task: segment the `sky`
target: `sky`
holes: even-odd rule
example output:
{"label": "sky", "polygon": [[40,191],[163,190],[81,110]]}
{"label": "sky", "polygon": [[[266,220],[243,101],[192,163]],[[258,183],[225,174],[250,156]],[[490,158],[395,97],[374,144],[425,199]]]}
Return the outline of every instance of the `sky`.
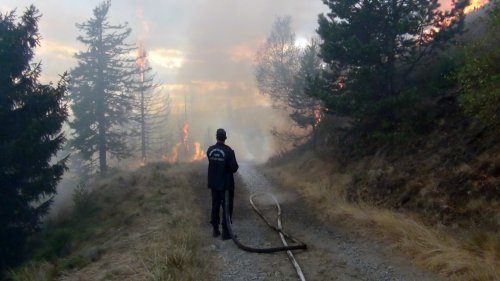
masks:
{"label": "sky", "polygon": [[[290,125],[284,113],[273,108],[268,98],[258,93],[253,72],[253,59],[258,47],[264,42],[277,16],[291,15],[293,28],[299,41],[304,41],[314,36],[317,25],[318,14],[327,12],[327,7],[319,0],[254,0],[250,1],[232,0],[113,0],[109,14],[109,23],[116,24],[127,22],[133,31],[127,42],[137,44],[142,41],[149,54],[149,60],[157,81],[171,97],[171,124],[169,129],[175,134],[179,132],[185,117],[190,124],[192,139],[205,143],[209,142],[216,129],[223,126],[228,132],[228,144],[234,147],[239,158],[251,160],[265,160],[278,149],[270,133],[272,127],[285,128]],[[18,15],[30,4],[34,4],[43,15],[39,24],[42,40],[35,59],[42,62],[42,82],[57,81],[58,75],[71,69],[76,63],[73,54],[85,47],[75,39],[80,33],[74,24],[84,22],[92,16],[92,10],[102,1],[92,0],[2,0],[0,7],[2,14],[17,7]]]}

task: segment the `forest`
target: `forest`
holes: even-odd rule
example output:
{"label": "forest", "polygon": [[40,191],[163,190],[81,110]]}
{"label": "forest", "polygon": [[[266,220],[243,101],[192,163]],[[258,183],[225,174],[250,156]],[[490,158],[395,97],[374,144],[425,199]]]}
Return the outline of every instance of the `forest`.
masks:
{"label": "forest", "polygon": [[[123,19],[125,4],[106,0],[71,13],[83,14],[81,20],[64,23],[73,35],[60,34],[64,44],[43,34],[52,19],[45,10],[13,0],[0,10],[0,280],[247,280],[224,276],[220,268],[204,261],[203,255],[216,255],[201,246],[209,239],[198,232],[205,232],[203,200],[208,147],[216,142],[215,129],[223,127],[240,163],[245,163],[236,178],[237,186],[250,185],[252,168],[282,190],[301,198],[289,208],[306,208],[325,225],[330,223],[396,249],[409,263],[439,277],[421,280],[498,280],[500,276],[500,73],[500,12],[498,1],[315,0],[320,8],[306,11],[307,1],[293,0],[294,4],[258,3],[244,15],[234,17],[246,9],[242,3],[203,4],[198,10],[188,4],[168,3],[180,9],[167,20],[184,24],[176,30],[167,28],[152,18],[147,21],[148,10],[135,12],[141,23]],[[103,273],[96,269],[101,261],[113,264],[111,256],[126,251],[128,260],[141,260],[141,265]],[[109,246],[111,231],[126,228],[127,234]],[[148,239],[150,232],[138,234],[133,243],[126,240],[148,227],[163,234]],[[329,273],[310,273],[318,280],[333,280]],[[387,280],[372,272],[361,280]],[[60,61],[47,54],[53,49],[62,57]],[[256,280],[290,280],[267,276]],[[224,246],[214,245],[216,251],[231,251]],[[260,14],[270,17],[258,24]]]}

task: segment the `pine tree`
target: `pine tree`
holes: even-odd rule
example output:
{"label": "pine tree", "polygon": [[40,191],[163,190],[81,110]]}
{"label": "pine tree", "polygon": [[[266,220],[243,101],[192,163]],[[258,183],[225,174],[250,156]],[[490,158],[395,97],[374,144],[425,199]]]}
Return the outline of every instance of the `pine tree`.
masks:
{"label": "pine tree", "polygon": [[323,91],[317,94],[324,100],[327,107],[335,114],[353,118],[354,128],[363,137],[379,139],[386,137],[392,138],[402,134],[402,120],[409,113],[419,97],[411,82],[412,76],[428,62],[430,57],[449,42],[454,35],[461,31],[463,24],[463,9],[468,1],[461,1],[449,12],[440,11],[438,0],[424,0],[420,1],[400,0],[322,0],[329,7],[330,13],[319,15],[319,27],[317,32],[322,40],[320,47],[320,56],[328,66],[328,71],[323,74]]}
{"label": "pine tree", "polygon": [[319,53],[319,46],[317,40],[313,39],[310,43],[303,51],[300,56],[299,64],[299,68],[294,80],[294,86],[288,97],[288,103],[293,112],[289,115],[297,125],[302,128],[311,128],[313,139],[313,143],[316,139],[315,134],[316,126],[318,125],[322,115],[322,104],[320,100],[314,96],[314,91],[315,79],[320,76],[321,70],[322,62],[318,55]]}
{"label": "pine tree", "polygon": [[47,213],[52,202],[51,198],[56,192],[56,186],[66,168],[66,158],[57,162],[52,161],[65,140],[61,131],[62,125],[67,117],[67,109],[63,102],[66,92],[66,82],[64,76],[56,86],[40,84],[39,79],[41,71],[41,64],[33,64],[34,50],[39,44],[38,23],[40,16],[35,6],[30,6],[17,23],[15,12],[0,14],[0,125],[2,129],[0,138],[0,271],[19,262],[24,254],[26,240],[39,226],[41,216]]}
{"label": "pine tree", "polygon": [[133,59],[127,58],[127,54],[135,49],[125,41],[132,31],[126,24],[113,25],[108,22],[108,13],[110,6],[110,1],[105,1],[94,9],[92,18],[81,24],[75,25],[85,34],[76,38],[86,46],[86,50],[79,52],[75,56],[79,63],[71,72],[70,96],[73,102],[72,109],[75,119],[69,124],[74,131],[74,136],[71,143],[88,162],[98,157],[100,173],[105,175],[107,168],[107,158],[108,154],[117,158],[121,159],[130,155],[130,150],[125,139],[129,133],[125,126],[133,106],[133,97],[134,81],[133,76],[136,72]]}

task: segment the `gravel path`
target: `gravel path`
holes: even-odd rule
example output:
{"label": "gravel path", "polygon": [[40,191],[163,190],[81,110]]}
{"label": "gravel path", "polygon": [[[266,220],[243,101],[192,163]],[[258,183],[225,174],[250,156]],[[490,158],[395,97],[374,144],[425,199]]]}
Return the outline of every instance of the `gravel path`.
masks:
{"label": "gravel path", "polygon": [[[260,281],[274,280],[278,281],[285,280],[296,280],[295,272],[293,272],[291,266],[285,253],[261,254],[251,253],[240,250],[231,240],[222,241],[219,236],[218,238],[212,238],[212,242],[209,246],[209,251],[213,253],[215,258],[218,272],[215,280],[228,281],[242,281],[255,280]],[[250,194],[242,185],[239,178],[237,180],[237,189],[235,193],[233,220],[233,229],[242,243],[249,246],[262,247],[268,247],[274,245],[282,246],[277,234],[268,228],[254,212],[248,201]],[[207,225],[205,230],[208,236],[211,234],[211,226],[209,223],[210,203],[209,190],[206,190],[206,196],[201,199],[202,203],[206,210],[206,215]]]}
{"label": "gravel path", "polygon": [[[283,212],[283,224],[286,231],[308,244],[308,251],[296,251],[295,256],[301,266],[307,280],[368,280],[388,280],[428,281],[441,280],[437,277],[414,267],[404,258],[391,253],[390,249],[384,245],[359,238],[356,234],[320,221],[292,191],[285,191],[273,185],[250,163],[242,163],[238,172],[233,220],[234,224],[233,229],[244,245],[265,247],[272,246],[281,246],[279,236],[265,225],[252,210],[248,200],[250,193],[263,191],[272,193],[279,199]],[[219,238],[213,238],[213,243],[207,247],[214,254],[218,268],[217,280],[227,281],[246,280],[299,280],[285,252],[269,254],[258,254],[245,252],[237,248],[231,240],[223,241]],[[259,201],[258,205],[262,207],[267,216],[274,218],[275,214],[274,206],[268,205],[263,201]],[[207,192],[207,196],[201,200],[209,214],[210,199]],[[210,225],[207,224],[206,232],[210,234]]]}

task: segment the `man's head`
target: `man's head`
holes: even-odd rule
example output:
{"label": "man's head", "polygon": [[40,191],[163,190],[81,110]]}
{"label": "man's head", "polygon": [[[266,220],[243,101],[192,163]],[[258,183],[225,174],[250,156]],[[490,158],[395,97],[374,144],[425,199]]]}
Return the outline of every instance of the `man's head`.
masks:
{"label": "man's head", "polygon": [[226,132],[224,129],[220,128],[216,131],[216,137],[217,141],[221,141],[223,142],[227,139]]}

